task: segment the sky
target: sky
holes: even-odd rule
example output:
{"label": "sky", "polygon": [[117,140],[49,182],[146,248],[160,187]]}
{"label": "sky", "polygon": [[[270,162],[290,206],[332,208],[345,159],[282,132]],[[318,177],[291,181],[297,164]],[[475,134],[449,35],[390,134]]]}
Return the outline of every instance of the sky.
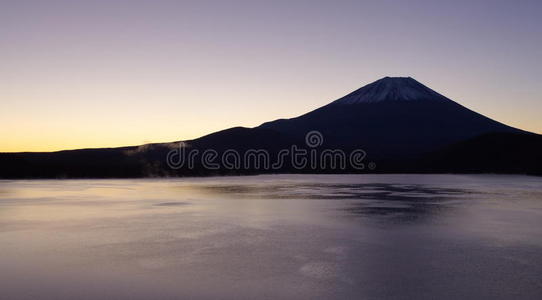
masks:
{"label": "sky", "polygon": [[192,139],[218,130],[236,126],[252,127],[274,119],[295,117],[326,104],[364,85],[386,76],[410,76],[460,104],[505,124],[542,134],[542,1],[286,1],[113,1],[54,1],[0,0],[0,152],[31,151],[51,151],[67,149],[121,146]]}

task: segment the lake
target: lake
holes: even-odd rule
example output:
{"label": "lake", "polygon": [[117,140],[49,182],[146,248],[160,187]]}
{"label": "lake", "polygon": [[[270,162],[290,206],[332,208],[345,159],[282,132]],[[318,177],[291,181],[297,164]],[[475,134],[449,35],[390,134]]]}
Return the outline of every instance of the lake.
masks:
{"label": "lake", "polygon": [[459,299],[463,298],[534,299],[542,296],[542,177],[496,175],[266,175],[261,176],[165,179],[105,180],[56,180],[0,181],[0,299],[7,299],[276,299],[383,299]]}

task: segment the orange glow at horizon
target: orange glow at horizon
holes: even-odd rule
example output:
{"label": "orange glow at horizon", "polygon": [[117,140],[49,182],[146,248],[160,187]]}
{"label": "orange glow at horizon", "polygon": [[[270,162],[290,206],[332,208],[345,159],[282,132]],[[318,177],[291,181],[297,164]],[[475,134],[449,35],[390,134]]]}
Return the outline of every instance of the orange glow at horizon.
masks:
{"label": "orange glow at horizon", "polygon": [[[118,147],[193,139],[216,131],[238,126],[253,127],[274,119],[295,117],[328,103],[350,91],[348,89],[338,93],[339,89],[336,85],[333,89],[338,96],[332,97],[324,94],[325,87],[321,87],[322,93],[318,95],[314,94],[308,98],[316,99],[312,106],[310,100],[302,97],[302,91],[289,98],[283,94],[284,101],[275,100],[274,96],[262,97],[254,101],[239,101],[240,95],[235,95],[237,101],[230,104],[226,99],[215,104],[211,101],[187,101],[193,106],[173,105],[173,109],[167,106],[175,101],[164,96],[165,101],[148,101],[156,106],[146,104],[144,99],[137,99],[133,105],[125,105],[129,100],[115,102],[105,97],[98,101],[88,101],[95,104],[86,107],[65,105],[63,113],[59,107],[27,107],[17,114],[5,114],[6,110],[2,111],[2,125],[0,129],[0,152],[39,152],[91,148]],[[510,114],[510,109],[503,100],[498,106],[480,104],[478,108],[461,101],[456,101],[471,109],[511,126],[537,133],[542,133],[542,124],[535,110],[531,115],[526,114],[514,116]],[[215,91],[206,91],[206,99],[218,97]],[[254,92],[247,98],[258,97],[259,92]],[[295,97],[300,97],[302,101],[295,101]]]}
{"label": "orange glow at horizon", "polygon": [[435,2],[342,1],[340,6],[331,1],[208,1],[130,1],[129,5],[120,1],[30,1],[0,1],[0,152],[45,151],[137,145],[153,142],[167,142],[190,139],[235,126],[253,127],[275,119],[296,117],[329,103],[360,87],[386,76],[409,76],[462,105],[499,122],[531,132],[542,133],[542,92],[539,81],[542,76],[542,50],[541,1],[501,2],[490,5],[471,1]]}

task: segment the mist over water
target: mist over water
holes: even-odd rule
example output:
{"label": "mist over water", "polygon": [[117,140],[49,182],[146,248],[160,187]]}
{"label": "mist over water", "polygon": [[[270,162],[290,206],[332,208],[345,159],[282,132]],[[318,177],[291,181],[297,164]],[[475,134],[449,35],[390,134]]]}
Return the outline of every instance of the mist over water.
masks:
{"label": "mist over water", "polygon": [[318,299],[342,298],[375,299],[387,298],[444,299],[472,298],[535,299],[542,293],[542,177],[481,175],[268,175],[261,176],[181,179],[0,181],[0,299],[141,299],[206,298],[239,299],[247,298]]}

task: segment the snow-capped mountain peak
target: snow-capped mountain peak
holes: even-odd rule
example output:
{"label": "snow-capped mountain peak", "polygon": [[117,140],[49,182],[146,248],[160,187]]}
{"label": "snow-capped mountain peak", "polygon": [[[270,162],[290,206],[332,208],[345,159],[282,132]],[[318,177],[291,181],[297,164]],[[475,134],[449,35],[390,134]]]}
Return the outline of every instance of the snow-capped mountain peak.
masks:
{"label": "snow-capped mountain peak", "polygon": [[335,104],[348,104],[371,103],[386,101],[452,101],[422,84],[410,77],[384,77],[357,90],[333,102]]}

